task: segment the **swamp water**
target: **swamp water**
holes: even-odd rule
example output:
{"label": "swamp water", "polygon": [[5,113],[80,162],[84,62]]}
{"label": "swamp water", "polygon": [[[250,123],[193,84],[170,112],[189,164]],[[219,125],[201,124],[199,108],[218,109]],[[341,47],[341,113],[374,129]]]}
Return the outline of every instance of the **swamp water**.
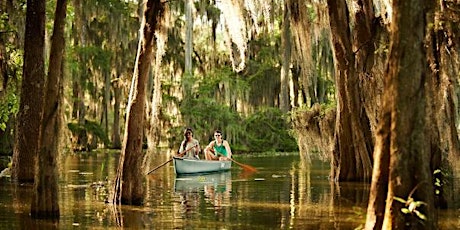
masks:
{"label": "swamp water", "polygon": [[[235,156],[236,161],[256,167],[258,171],[252,174],[245,173],[237,164],[233,164],[232,170],[228,172],[184,177],[176,177],[171,163],[146,176],[146,196],[144,206],[115,206],[105,203],[108,189],[115,177],[119,154],[111,152],[96,152],[62,156],[60,168],[60,182],[59,201],[61,217],[57,224],[42,220],[33,220],[29,216],[32,186],[16,186],[11,183],[9,178],[0,178],[0,229],[226,229],[360,229],[364,223],[370,185],[363,183],[341,183],[336,187],[328,181],[329,168],[328,163],[314,161],[310,164],[305,163],[297,153],[284,153],[267,155]],[[458,202],[459,196],[455,195],[457,202],[448,210],[442,210],[439,216],[440,229],[460,229],[460,206]],[[150,169],[168,160],[167,156],[160,155],[152,157]],[[459,191],[459,180],[455,179],[454,191]]]}

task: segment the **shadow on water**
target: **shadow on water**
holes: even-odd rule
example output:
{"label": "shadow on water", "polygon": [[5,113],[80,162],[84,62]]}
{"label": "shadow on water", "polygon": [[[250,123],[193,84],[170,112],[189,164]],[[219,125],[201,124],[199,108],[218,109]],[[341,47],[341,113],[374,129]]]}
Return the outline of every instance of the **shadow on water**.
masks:
{"label": "shadow on water", "polygon": [[[60,167],[60,184],[59,203],[62,214],[58,224],[31,219],[29,215],[32,186],[20,185],[13,185],[8,178],[0,178],[0,229],[68,229],[72,228],[95,229],[277,229],[356,229],[364,223],[369,191],[369,185],[365,183],[332,183],[328,180],[329,170],[328,163],[312,160],[310,164],[294,153],[258,156],[234,156],[238,161],[255,167],[259,170],[255,173],[249,173],[234,165],[231,171],[210,174],[176,177],[172,164],[166,165],[145,178],[146,187],[145,202],[142,207],[130,206],[116,206],[105,203],[111,183],[115,177],[119,154],[111,152],[84,153],[65,156]],[[441,229],[460,229],[458,204],[456,209],[442,211]],[[156,166],[168,159],[168,155],[155,155],[149,164]],[[459,191],[458,180],[454,180],[454,193]]]}

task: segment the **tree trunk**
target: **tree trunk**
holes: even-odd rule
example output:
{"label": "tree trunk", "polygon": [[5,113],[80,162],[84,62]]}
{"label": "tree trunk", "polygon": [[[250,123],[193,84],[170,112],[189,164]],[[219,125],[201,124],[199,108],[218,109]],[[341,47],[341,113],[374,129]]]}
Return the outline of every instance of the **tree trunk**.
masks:
{"label": "tree trunk", "polygon": [[38,156],[38,165],[36,168],[34,191],[31,208],[31,216],[35,218],[42,218],[59,219],[58,190],[57,157],[58,159],[61,121],[60,118],[60,104],[62,80],[62,71],[63,56],[65,48],[64,32],[66,13],[67,0],[58,0],[56,8],[54,24],[54,31],[51,40],[51,45],[49,71],[48,77],[46,85],[43,121],[41,128],[40,141],[40,150]]}
{"label": "tree trunk", "polygon": [[[425,31],[429,18],[427,13],[430,7],[421,7],[429,5],[428,1],[408,0],[393,3],[393,18],[390,50],[390,54],[385,81],[385,90],[383,100],[383,118],[380,124],[375,149],[376,158],[366,224],[366,229],[435,229],[434,200],[434,191],[432,180],[430,140],[426,110],[427,106],[427,78],[431,75],[424,47]],[[425,203],[412,209],[408,208],[420,201]],[[422,214],[427,218],[423,221]],[[405,208],[408,213],[403,213]]]}
{"label": "tree trunk", "polygon": [[185,18],[186,28],[185,49],[185,74],[187,75],[191,75],[192,73],[192,61],[193,41],[193,18],[192,14],[193,4],[193,0],[186,0],[185,3]]}
{"label": "tree trunk", "polygon": [[117,79],[112,83],[112,87],[114,92],[114,119],[112,129],[112,148],[119,149],[121,148],[120,126],[120,113],[121,95],[122,89],[119,84],[122,84],[119,79]]}
{"label": "tree trunk", "polygon": [[371,179],[373,141],[368,117],[364,108],[364,97],[361,93],[359,73],[364,73],[365,76],[370,71],[366,69],[367,59],[373,54],[372,43],[372,35],[370,30],[373,14],[371,1],[358,1],[357,9],[353,14],[355,24],[352,32],[349,28],[351,23],[349,20],[350,16],[346,0],[328,0],[328,5],[331,31],[335,57],[336,79],[337,111],[336,125],[334,138],[335,142],[331,164],[331,178],[338,181],[365,181]]}
{"label": "tree trunk", "polygon": [[[111,74],[108,72],[103,72],[105,82],[104,83],[104,93],[103,112],[102,123],[101,123],[104,129],[104,133],[106,133],[108,137],[109,135],[109,123],[108,119],[110,108],[110,100],[111,80]],[[106,146],[104,147],[108,147],[110,146]]]}
{"label": "tree trunk", "polygon": [[26,27],[24,49],[24,60],[22,86],[19,113],[18,112],[15,143],[13,153],[12,178],[20,183],[25,182],[30,183],[34,181],[34,171],[39,144],[40,123],[43,115],[43,102],[45,74],[44,69],[44,51],[45,29],[45,0],[27,0]]}
{"label": "tree trunk", "polygon": [[[155,61],[153,79],[153,86],[151,100],[151,105],[149,113],[149,123],[147,132],[147,136],[148,146],[149,150],[153,150],[157,146],[159,145],[162,127],[160,118],[162,107],[162,94],[161,87],[162,89],[161,74],[161,63],[163,52],[157,52],[155,56]],[[166,34],[166,31],[162,31],[157,34]],[[162,39],[164,43],[167,40]],[[148,158],[145,159],[147,162]],[[157,47],[162,46],[158,45]]]}
{"label": "tree trunk", "polygon": [[[457,161],[460,151],[460,146],[457,128],[457,109],[455,89],[459,87],[457,78],[459,69],[457,64],[459,60],[457,43],[452,43],[459,35],[459,31],[455,29],[460,21],[457,12],[460,6],[460,2],[455,5],[441,1],[436,3],[435,10],[435,16],[432,24],[437,26],[429,27],[427,47],[427,54],[431,69],[431,76],[427,79],[428,92],[428,102],[427,113],[431,116],[430,120],[435,122],[428,123],[431,140],[431,151],[432,155],[431,166],[431,171],[442,170],[443,173],[434,173],[435,179],[443,182],[441,186],[436,186],[436,192],[435,201],[436,207],[442,208],[446,208],[451,204],[453,183],[450,183],[449,177],[444,177],[451,171],[453,166],[451,163]],[[447,8],[445,4],[449,4]]]}
{"label": "tree trunk", "polygon": [[288,112],[290,109],[289,78],[290,74],[291,56],[291,44],[290,21],[290,13],[287,1],[284,5],[284,14],[282,28],[282,46],[283,54],[281,74],[280,87],[280,93],[279,97],[280,103],[280,109],[284,112]]}
{"label": "tree trunk", "polygon": [[390,159],[390,142],[391,134],[390,130],[391,120],[391,107],[390,103],[392,98],[385,98],[391,96],[390,93],[385,93],[383,100],[382,113],[381,120],[376,135],[376,141],[374,149],[374,159],[373,170],[370,194],[368,205],[366,224],[366,229],[382,229],[383,220],[385,208],[386,195],[388,190]]}
{"label": "tree trunk", "polygon": [[[147,141],[148,150],[154,151],[156,147],[160,144],[160,140],[163,133],[162,132],[161,114],[162,108],[162,77],[161,68],[163,56],[165,52],[164,48],[160,48],[165,46],[166,41],[167,43],[167,36],[168,32],[165,27],[161,27],[161,30],[156,32],[157,39],[156,40],[157,44],[155,44],[157,48],[153,64],[154,69],[151,71],[153,76],[148,79],[152,81],[149,84],[149,89],[150,106],[146,106],[148,107],[147,114],[148,114],[147,118],[148,123],[146,127]],[[146,154],[146,156],[144,159],[144,167],[146,162],[149,162],[149,156],[152,154]],[[191,40],[190,43],[194,43]]]}
{"label": "tree trunk", "polygon": [[140,37],[139,49],[134,72],[132,90],[127,110],[127,118],[124,139],[124,141],[117,171],[117,176],[115,180],[112,202],[117,203],[136,205],[142,205],[144,190],[143,183],[144,175],[142,169],[142,165],[143,153],[142,149],[145,113],[145,91],[156,42],[155,32],[162,26],[162,20],[164,16],[165,8],[165,3],[153,0],[148,0],[141,26],[143,32]]}

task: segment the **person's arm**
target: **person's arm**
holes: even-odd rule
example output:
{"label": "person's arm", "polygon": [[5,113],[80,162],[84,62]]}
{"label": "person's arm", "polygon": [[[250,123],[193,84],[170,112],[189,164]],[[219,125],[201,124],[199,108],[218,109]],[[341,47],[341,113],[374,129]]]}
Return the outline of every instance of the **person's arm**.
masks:
{"label": "person's arm", "polygon": [[214,152],[213,148],[214,144],[214,141],[211,141],[206,147],[204,151],[206,152],[209,151]]}
{"label": "person's arm", "polygon": [[231,149],[228,143],[228,141],[224,141],[224,146],[227,152],[227,158],[232,158],[232,154]]}
{"label": "person's arm", "polygon": [[181,142],[178,152],[177,151],[176,155],[181,156],[183,156],[183,154],[179,154],[185,150],[184,147],[185,147],[184,144],[185,140]]}
{"label": "person's arm", "polygon": [[194,142],[195,147],[195,151],[196,155],[199,155],[200,151],[201,153],[201,148],[199,144],[199,141],[195,139]]}
{"label": "person's arm", "polygon": [[198,153],[201,152],[201,147],[197,141],[196,150]]}

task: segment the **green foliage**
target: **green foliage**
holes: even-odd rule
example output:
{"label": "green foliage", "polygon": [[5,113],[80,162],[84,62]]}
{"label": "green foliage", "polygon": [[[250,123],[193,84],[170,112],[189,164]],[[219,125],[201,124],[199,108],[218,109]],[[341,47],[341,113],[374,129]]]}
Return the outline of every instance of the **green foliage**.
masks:
{"label": "green foliage", "polygon": [[290,129],[288,121],[282,111],[277,108],[273,108],[267,107],[268,108],[263,108],[247,117],[243,122],[242,128],[241,130],[245,132],[245,143],[251,151],[265,152],[266,151],[298,151],[298,146],[296,140],[290,135],[289,131]]}
{"label": "green foliage", "polygon": [[[318,104],[316,105],[319,105],[319,115],[318,119],[324,118],[325,115],[329,113],[330,110],[336,110],[336,105],[337,107],[336,101],[329,101],[328,103]],[[291,120],[294,120],[298,118],[296,117],[300,117],[306,112],[313,111],[311,110],[317,109],[315,106],[311,107],[305,106],[307,105],[302,105],[302,106],[292,109],[291,113],[290,111],[291,116]]]}
{"label": "green foliage", "polygon": [[112,54],[111,52],[104,49],[100,47],[92,46],[88,46],[86,47],[81,47],[76,49],[78,55],[91,58],[89,60],[89,61],[93,67],[93,68],[102,70],[103,71],[108,71],[110,67],[110,62]]}
{"label": "green foliage", "polygon": [[[205,140],[209,140],[205,136],[210,136],[215,129],[226,129],[229,125],[238,123],[239,118],[237,114],[231,110],[228,106],[223,105],[211,98],[200,97],[195,99],[190,99],[183,101],[180,108],[182,115],[187,122],[186,123],[191,125],[195,132],[193,133],[201,135],[200,139]],[[182,130],[178,131],[182,133]]]}
{"label": "green foliage", "polygon": [[7,23],[8,21],[8,14],[6,13],[1,13],[0,16],[0,31],[4,33],[9,30],[9,23]]}
{"label": "green foliage", "polygon": [[[229,107],[220,103],[210,98],[199,98],[188,100],[182,104],[181,109],[182,115],[187,118],[188,122],[194,130],[195,136],[203,142],[201,143],[212,140],[212,134],[214,130],[219,129],[226,133],[228,138],[232,138],[232,148],[236,151],[265,152],[266,151],[298,151],[298,147],[296,141],[289,133],[289,125],[282,112],[276,108],[265,108],[245,118],[241,116]],[[182,136],[182,128],[174,130],[177,136]]]}
{"label": "green foliage", "polygon": [[243,79],[239,77],[234,73],[230,67],[225,66],[221,68],[213,70],[212,72],[202,79],[195,78],[192,80],[198,83],[198,87],[196,87],[196,91],[194,92],[195,96],[200,97],[208,97],[213,98],[217,96],[221,91],[220,86],[224,84],[226,85],[224,86],[230,88],[234,95],[240,95],[249,89],[248,81]]}
{"label": "green foliage", "polygon": [[425,215],[418,210],[416,209],[424,205],[428,205],[424,202],[420,201],[416,201],[411,197],[410,197],[406,200],[402,199],[404,198],[394,197],[394,201],[395,200],[404,204],[406,206],[403,208],[401,208],[401,212],[405,214],[416,215],[419,219],[424,220],[428,219],[427,218]]}
{"label": "green foliage", "polygon": [[445,178],[445,176],[441,169],[436,169],[433,173],[434,182],[435,194],[438,195],[439,195],[441,190],[442,190],[442,186],[444,185],[444,181],[443,183],[442,178]]}
{"label": "green foliage", "polygon": [[418,183],[412,190],[409,194],[407,199],[405,199],[398,197],[394,197],[394,201],[395,200],[405,205],[404,206],[401,210],[402,213],[410,215],[414,215],[418,217],[421,221],[424,221],[428,218],[423,213],[419,211],[420,206],[424,206],[428,205],[428,204],[422,201],[418,201],[413,198],[412,196],[422,183]]}
{"label": "green foliage", "polygon": [[[211,141],[214,130],[218,129],[223,131],[226,136],[226,139],[231,142],[233,151],[250,151],[254,152],[275,151],[298,151],[296,140],[289,133],[290,128],[288,120],[280,110],[276,108],[269,108],[265,107],[246,117],[235,111],[226,100],[222,86],[231,91],[233,95],[243,95],[250,90],[248,81],[252,78],[242,78],[238,76],[227,67],[216,70],[204,78],[201,79],[195,76],[187,76],[189,82],[196,82],[191,94],[180,103],[180,110],[186,126],[191,126],[194,130],[195,135],[203,144],[207,141]],[[173,136],[182,136],[182,131],[183,127],[173,130]],[[176,143],[179,140],[171,140]]]}
{"label": "green foliage", "polygon": [[[46,6],[46,18],[49,18],[46,21],[45,27],[48,34],[52,34],[53,30],[54,21],[54,17],[56,6],[56,0],[48,0]],[[53,20],[49,20],[49,19],[53,19]]]}
{"label": "green foliage", "polygon": [[0,130],[5,131],[8,122],[11,116],[15,116],[17,113],[19,109],[19,99],[14,92],[10,90],[11,91],[7,91],[7,93],[5,97],[4,98],[0,98]]}
{"label": "green foliage", "polygon": [[6,50],[5,57],[3,57],[7,64],[7,73],[10,78],[14,77],[18,78],[22,72],[23,58],[23,53],[20,48],[15,46],[14,42],[14,37],[17,32],[17,28],[16,28],[14,23],[11,23],[9,18],[10,16],[6,13],[0,13],[0,42],[4,42],[4,46]]}
{"label": "green foliage", "polygon": [[[5,56],[3,57],[6,64],[5,73],[0,73],[4,74],[8,81],[6,88],[2,93],[4,93],[0,98],[0,130],[5,131],[6,127],[11,117],[16,115],[18,111],[19,107],[19,98],[18,93],[20,84],[19,83],[22,75],[23,56],[21,50],[14,46],[9,37],[14,35],[16,33],[16,29],[13,23],[9,23],[9,15],[5,13],[0,13],[0,42],[4,42],[4,46],[6,51]],[[0,84],[4,84],[1,81]]]}
{"label": "green foliage", "polygon": [[114,14],[119,14],[124,13],[129,10],[129,3],[125,1],[115,0],[99,0],[95,1],[95,6],[100,8],[105,9],[109,12],[116,13]]}
{"label": "green foliage", "polygon": [[22,50],[20,50],[14,47],[10,44],[7,44],[6,51],[9,55],[9,59],[7,60],[7,64],[10,72],[13,73],[9,76],[19,80],[22,78],[23,55],[23,54]]}
{"label": "green foliage", "polygon": [[94,121],[85,120],[85,124],[80,124],[77,122],[71,122],[67,124],[68,127],[71,132],[75,135],[85,132],[94,136],[103,141],[106,146],[110,146],[110,142],[109,139],[102,126],[96,122]]}
{"label": "green foliage", "polygon": [[85,125],[86,130],[91,133],[93,134],[104,142],[105,145],[108,146],[110,145],[110,142],[104,129],[101,125],[96,122],[92,121],[87,121]]}
{"label": "green foliage", "polygon": [[272,34],[264,34],[260,35],[257,39],[251,40],[249,41],[249,45],[254,51],[252,52],[254,56],[249,59],[261,65],[268,65],[272,67],[278,66],[281,61],[280,58],[281,58],[279,50],[279,47],[281,47],[281,37],[279,33],[277,33],[273,36]]}

